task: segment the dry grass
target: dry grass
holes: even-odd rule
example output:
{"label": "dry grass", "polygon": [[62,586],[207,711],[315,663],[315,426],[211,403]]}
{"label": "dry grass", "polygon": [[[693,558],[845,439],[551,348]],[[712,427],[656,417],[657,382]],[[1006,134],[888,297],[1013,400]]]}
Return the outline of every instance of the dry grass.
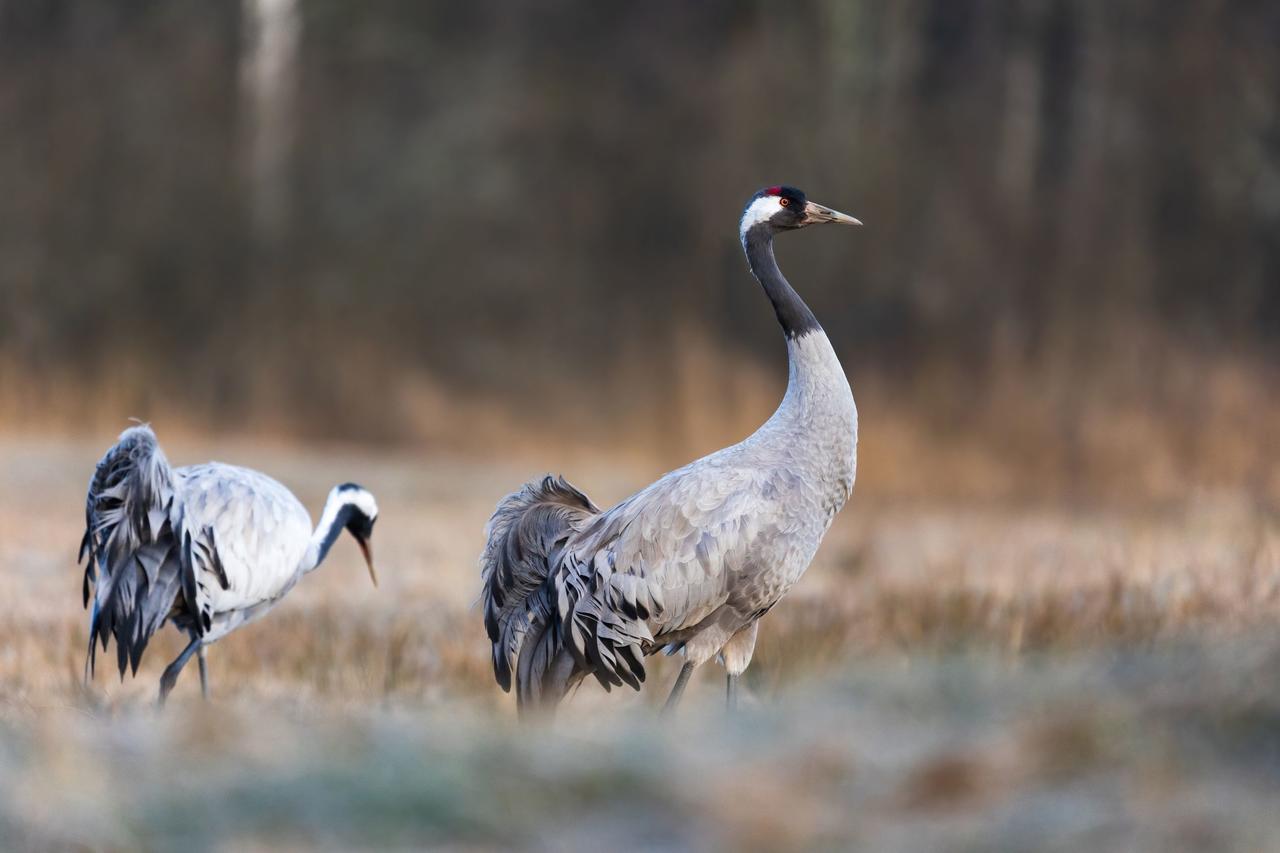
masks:
{"label": "dry grass", "polygon": [[[80,685],[85,621],[74,558],[84,483],[100,446],[24,439],[0,443],[0,597],[0,793],[12,793],[0,829],[33,845],[260,847],[532,846],[589,848],[619,832],[639,847],[869,846],[874,849],[1248,849],[1273,822],[1260,788],[1240,781],[1273,759],[1248,754],[1271,747],[1280,701],[1264,674],[1280,657],[1268,635],[1280,612],[1280,518],[1242,491],[1201,492],[1177,505],[1020,506],[1001,501],[909,500],[862,487],[803,582],[767,619],[748,681],[750,714],[727,726],[719,720],[720,670],[701,672],[686,718],[665,731],[649,716],[674,674],[674,661],[655,660],[645,694],[579,691],[547,738],[528,740],[512,723],[511,700],[494,687],[474,596],[481,527],[495,499],[538,469],[425,455],[170,442],[176,463],[214,457],[265,468],[287,482],[314,510],[332,483],[355,478],[378,493],[383,515],[377,534],[382,588],[367,584],[356,551],[345,543],[268,618],[224,640],[209,655],[215,702],[202,705],[193,668],[180,682],[170,712],[157,718],[150,709],[159,673],[180,645],[169,631],[152,646],[137,678],[121,682],[103,670],[87,692]],[[603,504],[620,497],[655,473],[642,467],[605,467],[580,455],[565,470]]]}
{"label": "dry grass", "polygon": [[875,661],[831,672],[826,686],[801,688],[727,721],[701,701],[670,721],[640,712],[572,717],[549,731],[519,727],[463,702],[401,709],[321,709],[306,703],[224,700],[206,706],[192,702],[161,716],[143,709],[111,716],[54,712],[0,731],[0,832],[12,847],[55,849],[619,849],[1125,850],[1174,851],[1265,850],[1280,829],[1273,805],[1280,790],[1280,698],[1274,676],[1280,651],[1274,644],[1167,647],[1155,653],[1064,655],[1034,668],[1011,670],[988,659],[936,658],[904,668]]}
{"label": "dry grass", "polygon": [[[865,417],[860,438],[859,496],[933,502],[1052,501],[1181,507],[1189,495],[1207,491],[1242,492],[1280,513],[1280,395],[1280,370],[1268,351],[1246,348],[1216,353],[1199,351],[1148,326],[1124,323],[1114,330],[1119,351],[1079,352],[1083,344],[1048,348],[1039,362],[999,357],[982,369],[932,361],[902,376],[890,364],[847,356],[845,363]],[[381,445],[430,447],[438,457],[491,461],[496,447],[507,464],[537,468],[556,460],[579,472],[623,464],[627,483],[645,482],[653,473],[740,439],[756,428],[778,403],[786,377],[779,353],[728,349],[697,327],[682,330],[670,369],[657,369],[651,341],[602,375],[600,389],[557,373],[547,388],[511,387],[488,393],[443,384],[428,372],[407,370],[398,358],[389,364],[352,342],[344,348],[341,393],[281,392],[292,387],[294,360],[256,366],[243,410],[229,416],[215,397],[193,399],[188,375],[157,385],[167,366],[149,361],[99,365],[90,384],[74,374],[32,372],[27,361],[0,358],[0,433],[37,438],[49,432],[77,434],[95,446],[119,430],[122,413],[148,417],[160,426],[167,442],[185,438],[196,453],[205,452],[210,429],[233,429],[259,443],[267,435],[283,449],[318,432]]]}

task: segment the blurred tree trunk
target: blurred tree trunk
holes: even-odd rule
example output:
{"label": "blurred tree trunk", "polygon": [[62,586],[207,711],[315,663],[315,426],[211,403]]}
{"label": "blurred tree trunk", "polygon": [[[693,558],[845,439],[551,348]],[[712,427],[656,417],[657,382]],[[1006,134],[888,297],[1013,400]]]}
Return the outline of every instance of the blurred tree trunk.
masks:
{"label": "blurred tree trunk", "polygon": [[243,154],[250,196],[253,231],[260,244],[273,242],[287,226],[289,217],[288,164],[294,140],[297,67],[301,19],[298,0],[243,0],[243,24],[245,29],[240,74],[244,122]]}

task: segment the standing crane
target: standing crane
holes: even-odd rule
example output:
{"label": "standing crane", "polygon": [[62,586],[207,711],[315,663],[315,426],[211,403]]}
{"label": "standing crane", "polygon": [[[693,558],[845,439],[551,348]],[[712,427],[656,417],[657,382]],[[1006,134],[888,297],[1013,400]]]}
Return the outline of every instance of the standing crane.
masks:
{"label": "standing crane", "polygon": [[192,654],[198,654],[202,695],[208,697],[206,647],[237,628],[263,616],[307,573],[319,566],[344,527],[358,541],[376,587],[370,540],[378,511],[372,494],[351,482],[332,488],[315,530],[306,509],[284,485],[257,471],[215,462],[172,469],[148,425],[127,428],[98,464],[89,485],[80,560],[87,559],[83,585],[85,607],[93,597],[85,673],[86,684],[94,673],[98,641],[105,651],[114,636],[121,679],[129,666],[134,674],[152,634],[168,619],[189,637],[189,643],[161,676],[159,700],[162,705]]}
{"label": "standing crane", "polygon": [[486,528],[486,546],[481,559],[482,597],[496,680],[505,692],[515,683],[518,709],[552,708],[588,674],[607,690],[625,684],[637,690],[645,679],[644,657],[661,650],[684,654],[684,662],[665,707],[675,708],[694,669],[718,654],[727,671],[727,704],[736,706],[738,678],[751,662],[759,621],[801,578],[834,518],[850,497],[856,470],[857,414],[851,389],[826,333],[778,268],[773,251],[774,235],[820,223],[862,224],[857,219],[814,203],[792,186],[772,186],[755,193],[742,214],[739,234],[750,268],[771,302],[788,347],[789,377],[785,396],[775,413],[749,438],[670,473],[603,513],[564,478],[545,476],[501,500]]}

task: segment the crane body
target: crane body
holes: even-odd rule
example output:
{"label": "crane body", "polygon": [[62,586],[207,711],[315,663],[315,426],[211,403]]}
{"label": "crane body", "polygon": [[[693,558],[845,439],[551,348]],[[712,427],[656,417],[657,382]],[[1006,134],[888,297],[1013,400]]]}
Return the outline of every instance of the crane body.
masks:
{"label": "crane body", "polygon": [[93,677],[98,643],[105,652],[111,639],[116,640],[119,675],[136,670],[150,638],[168,620],[191,640],[161,678],[162,703],[191,654],[199,654],[202,690],[207,695],[206,648],[230,632],[265,615],[307,573],[317,567],[343,529],[349,530],[360,544],[376,584],[369,543],[378,509],[371,493],[352,483],[333,488],[315,529],[305,508],[285,486],[256,470],[214,462],[172,469],[148,425],[128,428],[99,463],[90,482],[86,504],[86,528],[80,556],[85,561],[84,596],[86,607],[93,598],[85,679]]}
{"label": "crane body", "polygon": [[798,189],[774,186],[755,194],[742,215],[740,235],[749,266],[769,297],[787,342],[789,373],[786,394],[772,417],[748,438],[668,474],[603,513],[568,481],[548,475],[501,500],[486,530],[487,545],[481,560],[486,627],[492,643],[495,678],[505,690],[515,685],[520,709],[554,706],[568,690],[590,674],[606,688],[626,684],[638,690],[645,678],[644,657],[659,651],[684,654],[685,662],[667,704],[675,706],[693,669],[718,655],[727,668],[729,704],[736,702],[737,678],[750,664],[760,619],[791,589],[811,562],[831,522],[850,497],[856,473],[857,412],[850,386],[826,334],[777,267],[772,248],[773,235],[820,222],[859,224],[857,220],[808,201]]}

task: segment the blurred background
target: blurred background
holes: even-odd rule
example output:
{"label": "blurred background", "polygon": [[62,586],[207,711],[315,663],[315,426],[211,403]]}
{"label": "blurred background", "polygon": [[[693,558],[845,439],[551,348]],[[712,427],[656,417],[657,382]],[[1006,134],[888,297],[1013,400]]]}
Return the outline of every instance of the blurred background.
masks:
{"label": "blurred background", "polygon": [[[293,0],[0,0],[0,601],[0,836],[17,846],[216,849],[413,847],[595,849],[624,837],[660,849],[1263,850],[1280,835],[1280,678],[1280,5],[1262,0],[651,2],[640,4]],[[868,223],[860,230],[812,229],[779,241],[780,264],[831,335],[860,403],[859,484],[807,576],[763,624],[742,718],[723,720],[721,670],[705,666],[678,722],[654,720],[676,666],[655,658],[644,695],[580,691],[546,740],[528,740],[493,682],[475,595],[482,527],[498,498],[544,470],[561,471],[605,507],[675,466],[744,437],[773,411],[787,378],[781,335],[737,244],[739,210],[757,187],[786,182]],[[222,641],[209,655],[214,701],[204,706],[188,671],[161,723],[150,712],[160,671],[182,645],[173,630],[157,636],[136,678],[80,684],[86,626],[74,557],[91,466],[132,417],[151,421],[175,465],[218,458],[271,472],[317,512],[331,484],[356,479],[379,495],[379,590],[347,541],[270,616]]]}
{"label": "blurred background", "polygon": [[[110,434],[129,415],[167,427],[488,452],[498,442],[625,448],[671,465],[744,435],[767,414],[785,380],[779,336],[735,239],[738,211],[757,186],[787,181],[869,223],[860,233],[806,233],[781,245],[782,263],[837,344],[864,410],[864,483],[889,489],[1018,492],[1135,491],[1168,499],[1197,484],[1244,486],[1274,499],[1280,297],[1280,14],[1270,2],[980,2],[654,3],[621,10],[562,3],[252,0],[237,4],[10,0],[0,5],[0,407],[6,427]],[[957,454],[991,456],[986,478],[953,469]],[[927,483],[907,482],[922,453],[933,473]]]}

